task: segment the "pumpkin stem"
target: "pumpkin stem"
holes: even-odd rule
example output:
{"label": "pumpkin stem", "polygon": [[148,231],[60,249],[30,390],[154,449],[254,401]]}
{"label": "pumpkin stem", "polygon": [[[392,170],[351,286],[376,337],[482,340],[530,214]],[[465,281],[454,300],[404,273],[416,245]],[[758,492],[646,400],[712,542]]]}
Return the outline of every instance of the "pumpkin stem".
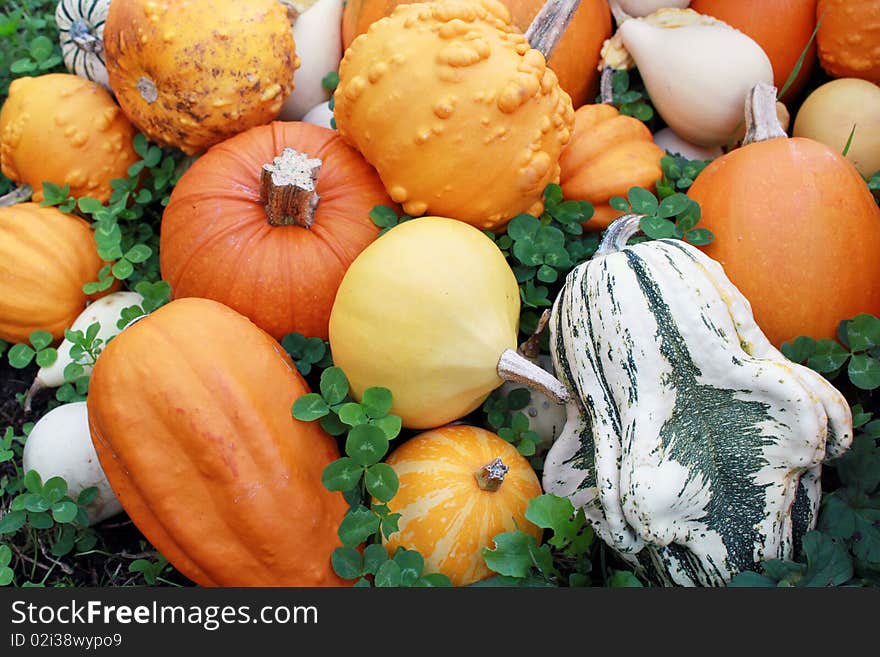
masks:
{"label": "pumpkin stem", "polygon": [[549,309],[545,309],[541,316],[533,333],[527,340],[520,345],[518,350],[523,356],[532,361],[537,361],[540,354],[540,337],[544,330],[549,320],[551,313]]}
{"label": "pumpkin stem", "polygon": [[602,104],[613,104],[613,78],[615,71],[612,67],[606,66],[603,69],[600,80],[600,99]]}
{"label": "pumpkin stem", "polygon": [[786,138],[788,135],[782,127],[777,114],[777,91],[775,87],[763,82],[758,82],[748,93],[745,100],[745,111],[746,133],[743,141],[743,145],[779,138]]}
{"label": "pumpkin stem", "polygon": [[314,224],[314,213],[320,199],[316,191],[316,181],[323,162],[288,147],[270,163],[262,165],[260,196],[270,225],[277,226],[296,225],[307,228]]}
{"label": "pumpkin stem", "polygon": [[22,202],[29,200],[33,194],[33,190],[28,184],[23,184],[10,192],[0,197],[0,207],[9,207]]}
{"label": "pumpkin stem", "polygon": [[24,401],[23,409],[26,415],[31,412],[33,398],[38,392],[46,387],[39,377],[36,377],[33,382],[26,395]]}
{"label": "pumpkin stem", "polygon": [[646,215],[636,214],[628,214],[615,219],[608,227],[598,248],[593,257],[594,258],[621,251],[626,245],[629,239],[640,231],[640,224],[641,218]]}
{"label": "pumpkin stem", "polygon": [[531,47],[543,53],[545,59],[549,59],[556,46],[557,46],[580,4],[580,0],[547,0],[535,17],[526,32],[525,36]]}
{"label": "pumpkin stem", "polygon": [[474,474],[478,485],[481,490],[486,491],[493,492],[498,490],[503,482],[505,476],[510,468],[502,462],[500,458],[495,458],[493,461],[483,466],[477,471]]}
{"label": "pumpkin stem", "polygon": [[72,24],[69,31],[70,36],[75,45],[86,52],[95,53],[101,52],[103,48],[102,40],[98,38],[94,35],[92,26],[85,22],[82,18],[78,18]]}
{"label": "pumpkin stem", "polygon": [[506,381],[512,381],[523,384],[539,391],[549,398],[560,404],[567,402],[570,398],[570,394],[565,386],[551,374],[522,355],[511,349],[507,349],[502,353],[497,366],[498,377]]}

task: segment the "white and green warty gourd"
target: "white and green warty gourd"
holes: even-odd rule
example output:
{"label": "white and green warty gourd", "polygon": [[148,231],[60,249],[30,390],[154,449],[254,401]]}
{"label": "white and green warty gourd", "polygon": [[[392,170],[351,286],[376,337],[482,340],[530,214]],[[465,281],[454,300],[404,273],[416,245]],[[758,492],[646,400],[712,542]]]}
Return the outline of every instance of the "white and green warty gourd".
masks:
{"label": "white and green warty gourd", "polygon": [[66,68],[72,73],[93,81],[110,90],[103,50],[103,37],[104,25],[110,4],[110,0],[60,0],[56,8],[55,17],[59,32],[59,39]]}
{"label": "white and green warty gourd", "polygon": [[544,491],[570,498],[577,509],[582,507],[600,537],[648,578],[663,585],[722,586],[737,573],[767,559],[791,558],[805,532],[814,527],[821,493],[821,462],[844,453],[852,439],[852,414],[843,396],[817,373],[789,361],[769,343],[753,319],[749,303],[726,277],[720,264],[680,240],[658,240],[625,247],[628,238],[638,232],[639,216],[629,215],[612,224],[594,258],[571,272],[554,304],[550,320],[550,341],[555,371],[569,392],[566,427],[545,458]]}

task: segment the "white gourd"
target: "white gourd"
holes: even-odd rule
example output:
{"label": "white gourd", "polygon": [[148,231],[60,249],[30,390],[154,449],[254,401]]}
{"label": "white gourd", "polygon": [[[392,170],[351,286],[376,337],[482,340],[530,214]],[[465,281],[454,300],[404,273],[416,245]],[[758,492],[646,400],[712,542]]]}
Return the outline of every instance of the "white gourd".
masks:
{"label": "white gourd", "polygon": [[308,123],[331,129],[335,129],[331,122],[333,118],[333,112],[329,107],[329,101],[324,101],[312,108],[303,116],[302,121]]}
{"label": "white gourd", "polygon": [[70,72],[100,84],[110,90],[103,50],[103,38],[104,26],[111,0],[60,0],[56,8],[55,18],[59,31],[59,38],[65,65]]}
{"label": "white gourd", "polygon": [[691,0],[609,0],[609,4],[618,22],[622,22],[619,17],[618,12],[623,12],[629,17],[642,17],[652,13],[662,8],[687,8],[690,4]]}
{"label": "white gourd", "polygon": [[687,158],[691,160],[712,160],[723,154],[723,149],[719,146],[701,146],[687,141],[676,135],[671,128],[666,127],[653,134],[654,143],[661,147],[669,154],[676,154]]}
{"label": "white gourd", "polygon": [[61,476],[67,483],[69,497],[75,501],[81,491],[94,486],[98,488],[98,495],[87,507],[90,523],[94,524],[121,512],[122,508],[115,496],[104,474],[92,442],[89,428],[86,402],[74,402],[57,407],[45,414],[34,426],[27,438],[23,452],[23,467],[25,472],[36,470],[44,483],[54,476]]}

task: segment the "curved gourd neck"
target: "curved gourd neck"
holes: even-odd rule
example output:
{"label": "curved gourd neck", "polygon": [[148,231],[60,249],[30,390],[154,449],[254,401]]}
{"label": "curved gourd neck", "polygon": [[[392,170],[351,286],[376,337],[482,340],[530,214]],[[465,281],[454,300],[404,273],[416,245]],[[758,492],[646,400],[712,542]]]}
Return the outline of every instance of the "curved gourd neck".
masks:
{"label": "curved gourd neck", "polygon": [[602,240],[593,258],[621,251],[626,245],[629,240],[640,231],[640,224],[641,220],[644,215],[636,214],[628,214],[620,217],[610,224],[604,235]]}

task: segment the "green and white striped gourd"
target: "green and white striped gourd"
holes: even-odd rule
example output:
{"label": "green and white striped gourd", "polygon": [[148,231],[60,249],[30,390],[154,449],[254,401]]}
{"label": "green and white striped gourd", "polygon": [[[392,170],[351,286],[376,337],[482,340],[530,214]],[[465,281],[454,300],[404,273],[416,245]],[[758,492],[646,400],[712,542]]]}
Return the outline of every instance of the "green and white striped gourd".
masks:
{"label": "green and white striped gourd", "polygon": [[767,559],[792,557],[804,533],[814,528],[820,497],[820,477],[822,460],[843,454],[852,440],[852,416],[845,398],[819,374],[789,361],[772,346],[755,323],[748,302],[726,277],[720,264],[680,240],[659,240],[624,246],[638,230],[639,216],[629,215],[612,224],[594,258],[571,272],[554,304],[550,320],[550,340],[555,372],[570,393],[566,426],[546,457],[543,484],[546,492],[569,497],[577,509],[582,507],[599,536],[646,577],[662,585],[723,586],[737,573]]}
{"label": "green and white striped gourd", "polygon": [[70,72],[98,83],[110,90],[103,50],[103,38],[104,26],[111,0],[60,0],[56,8],[55,17],[65,66]]}

